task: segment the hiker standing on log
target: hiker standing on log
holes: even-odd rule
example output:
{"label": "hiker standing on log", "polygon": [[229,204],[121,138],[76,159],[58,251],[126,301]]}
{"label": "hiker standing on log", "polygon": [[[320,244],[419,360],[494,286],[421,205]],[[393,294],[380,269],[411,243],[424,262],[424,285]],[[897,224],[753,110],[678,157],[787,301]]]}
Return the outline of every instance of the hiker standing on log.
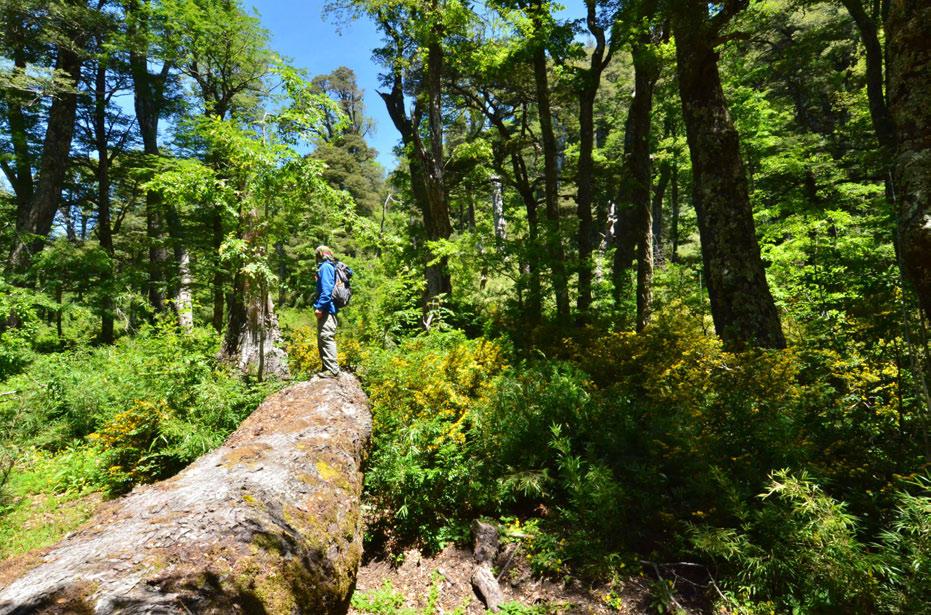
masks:
{"label": "hiker standing on log", "polygon": [[323,368],[317,375],[323,377],[331,377],[338,376],[340,371],[337,359],[337,350],[335,338],[338,322],[337,316],[338,308],[333,299],[334,291],[337,281],[336,262],[331,249],[327,246],[321,245],[315,249],[315,259],[318,267],[316,278],[316,300],[314,304],[315,314],[317,321],[317,334],[318,346]]}

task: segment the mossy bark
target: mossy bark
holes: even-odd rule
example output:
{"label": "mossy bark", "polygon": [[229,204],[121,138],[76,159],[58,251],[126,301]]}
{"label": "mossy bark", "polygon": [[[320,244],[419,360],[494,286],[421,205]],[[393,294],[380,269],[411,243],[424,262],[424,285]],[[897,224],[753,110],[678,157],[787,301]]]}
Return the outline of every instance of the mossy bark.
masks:
{"label": "mossy bark", "polygon": [[365,395],[352,375],[345,374],[335,379],[317,379],[292,386],[266,400],[219,449],[204,456],[173,479],[134,490],[130,495],[105,506],[86,526],[51,549],[38,564],[0,591],[0,614],[77,612],[96,613],[347,613],[362,549],[360,498],[362,486],[361,465],[370,434],[371,420]]}
{"label": "mossy bark", "polygon": [[746,346],[785,347],[785,342],[777,310],[767,282],[755,230],[745,170],[741,157],[738,134],[729,113],[720,78],[714,41],[718,33],[714,23],[709,20],[707,5],[683,3],[675,13],[672,25],[676,41],[677,72],[682,105],[693,169],[693,201],[697,213],[704,265],[715,329],[729,349],[739,349]]}
{"label": "mossy bark", "polygon": [[890,60],[890,80],[889,101],[896,129],[897,147],[893,177],[893,189],[897,207],[898,237],[898,248],[905,275],[913,285],[926,318],[931,319],[931,4],[926,0],[893,0],[886,25]]}

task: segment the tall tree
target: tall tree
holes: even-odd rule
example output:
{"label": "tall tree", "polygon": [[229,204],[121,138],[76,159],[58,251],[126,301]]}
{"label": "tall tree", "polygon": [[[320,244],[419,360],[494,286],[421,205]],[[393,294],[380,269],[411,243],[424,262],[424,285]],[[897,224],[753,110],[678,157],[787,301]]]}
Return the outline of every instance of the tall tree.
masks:
{"label": "tall tree", "polygon": [[[237,115],[248,120],[264,90],[263,79],[268,75],[275,58],[268,46],[268,32],[262,28],[257,17],[247,14],[238,0],[162,0],[161,12],[175,26],[168,31],[167,44],[176,49],[178,69],[195,85],[204,114],[222,121]],[[237,299],[243,289],[234,287],[229,297],[233,302],[224,311],[227,274],[219,258],[220,250],[225,237],[224,212],[215,206],[211,214],[211,232],[214,252],[212,324],[218,332],[222,329],[229,311],[240,311],[244,308]],[[208,160],[219,169],[226,163],[208,151]],[[169,209],[169,226],[179,227],[180,222]]]}
{"label": "tall tree", "polygon": [[548,39],[555,25],[549,10],[549,5],[540,0],[530,0],[525,8],[531,23],[532,33],[530,44],[536,95],[536,101],[543,155],[544,171],[544,196],[546,223],[546,245],[552,273],[558,320],[566,323],[570,316],[568,277],[560,229],[559,197],[558,193],[559,175],[557,164],[557,145],[553,127],[553,116],[551,106],[547,56]]}
{"label": "tall tree", "polygon": [[884,11],[888,10],[889,1],[866,2],[866,0],[840,0],[857,26],[865,51],[864,56],[866,67],[866,83],[870,114],[878,142],[884,151],[884,156],[889,157],[895,148],[895,128],[885,92],[884,59],[886,55],[880,39],[880,26]]}
{"label": "tall tree", "polygon": [[[619,300],[623,290],[627,285],[627,273],[633,258],[637,255],[637,329],[642,330],[649,318],[652,300],[653,253],[651,192],[652,170],[650,144],[654,87],[660,75],[660,62],[654,47],[653,34],[650,28],[637,28],[631,46],[634,70],[634,94],[629,110],[625,128],[624,161],[618,199],[620,229],[617,237],[613,268],[615,300]],[[638,17],[635,22],[651,18],[649,14]]]}
{"label": "tall tree", "polygon": [[591,259],[595,237],[592,209],[594,190],[594,166],[593,155],[595,134],[594,117],[594,106],[601,80],[602,73],[609,63],[614,53],[618,38],[613,32],[609,39],[606,34],[618,20],[618,14],[606,8],[599,12],[599,0],[585,0],[587,29],[594,39],[595,45],[591,52],[588,69],[579,70],[579,155],[576,180],[577,190],[577,210],[579,223],[577,243],[578,247],[579,269],[577,307],[580,319],[585,320],[592,301],[592,280],[593,266]]}
{"label": "tall tree", "polygon": [[892,0],[886,27],[890,60],[890,82],[889,99],[897,135],[897,151],[894,170],[894,193],[898,225],[898,249],[904,272],[913,285],[926,318],[931,321],[931,44],[931,5],[925,0]]}
{"label": "tall tree", "polygon": [[[159,122],[168,109],[169,100],[167,95],[173,62],[171,57],[160,57],[152,50],[160,47],[155,43],[160,33],[155,30],[152,22],[156,20],[158,7],[149,0],[128,0],[124,7],[130,71],[133,81],[134,109],[143,145],[143,151],[151,160],[153,168],[160,153],[158,142]],[[163,204],[157,191],[147,190],[145,211],[148,246],[148,278],[147,294],[150,305],[157,312],[164,311],[166,254],[162,244],[163,222]],[[160,66],[155,74],[149,70],[150,62],[160,62]],[[176,250],[185,250],[177,240]],[[181,299],[179,305],[187,302]]]}
{"label": "tall tree", "polygon": [[356,134],[364,138],[372,130],[374,123],[365,115],[364,100],[364,92],[359,88],[355,72],[348,67],[340,66],[330,73],[312,78],[312,84],[318,90],[335,100],[342,115],[335,114],[331,108],[322,109],[324,116],[323,130],[320,135],[325,141],[330,142],[345,134]]}
{"label": "tall tree", "polygon": [[323,129],[320,133],[312,157],[326,163],[324,177],[332,186],[348,191],[352,196],[359,212],[371,214],[381,207],[384,189],[383,171],[376,161],[377,152],[366,143],[365,137],[372,127],[372,120],[365,115],[363,92],[357,85],[355,73],[346,67],[339,67],[331,73],[315,77],[312,81],[313,87],[336,103],[342,115],[337,114],[333,108],[321,109],[324,118]]}
{"label": "tall tree", "polygon": [[[445,184],[445,165],[443,135],[443,108],[444,43],[448,34],[448,24],[455,16],[450,13],[462,9],[456,5],[450,10],[442,0],[409,0],[389,5],[372,2],[359,2],[356,6],[372,15],[385,37],[388,44],[377,52],[387,70],[382,79],[389,91],[378,92],[386,105],[390,118],[401,136],[407,155],[413,197],[422,214],[427,240],[446,240],[452,235],[447,188]],[[447,257],[434,258],[428,256],[426,271],[426,305],[439,295],[452,293]],[[413,108],[408,112],[405,95],[413,96]],[[406,28],[407,23],[419,23],[417,28]]]}
{"label": "tall tree", "polygon": [[[60,206],[61,196],[70,164],[70,154],[77,112],[81,67],[87,54],[86,45],[105,0],[98,0],[94,9],[77,0],[63,0],[52,3],[36,16],[40,21],[39,29],[44,40],[49,42],[54,60],[53,69],[57,86],[51,90],[52,99],[45,122],[45,133],[35,171],[26,172],[26,167],[34,165],[28,146],[24,144],[26,126],[21,93],[14,93],[7,104],[14,152],[20,158],[14,162],[15,173],[7,172],[17,193],[16,239],[8,263],[9,268],[22,269],[30,263],[32,254],[41,248],[52,227],[54,217]],[[29,45],[25,39],[26,31],[12,23],[18,19],[29,20],[29,6],[25,11],[6,8],[7,30],[12,37],[14,66],[25,72],[27,57],[16,47]],[[30,181],[34,172],[35,182]]]}
{"label": "tall tree", "polygon": [[86,103],[82,105],[80,137],[88,151],[87,159],[91,163],[96,181],[96,217],[94,228],[100,247],[107,256],[107,261],[100,269],[100,308],[101,319],[100,342],[112,343],[114,339],[115,294],[114,277],[116,261],[112,207],[112,168],[117,158],[132,142],[134,128],[131,122],[114,103],[114,98],[128,91],[131,77],[124,63],[110,50],[117,31],[116,18],[94,36],[92,60],[88,64],[85,87],[90,94]]}
{"label": "tall tree", "polygon": [[746,6],[746,0],[728,0],[717,6],[678,0],[671,8],[671,20],[676,42],[677,72],[686,131],[693,167],[693,201],[698,217],[702,254],[715,329],[730,349],[748,346],[783,347],[785,343],[777,310],[767,282],[756,236],[745,170],[741,157],[739,138],[730,115],[720,79],[716,46],[720,44],[723,31],[730,19]]}

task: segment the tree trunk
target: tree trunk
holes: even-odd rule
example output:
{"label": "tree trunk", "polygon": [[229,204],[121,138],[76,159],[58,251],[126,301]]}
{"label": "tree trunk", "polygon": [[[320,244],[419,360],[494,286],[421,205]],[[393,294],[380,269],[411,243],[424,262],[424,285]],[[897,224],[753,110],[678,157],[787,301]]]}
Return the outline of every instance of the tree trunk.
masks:
{"label": "tree trunk", "polygon": [[594,103],[600,85],[601,75],[605,66],[606,40],[604,30],[597,24],[595,0],[586,0],[588,30],[595,39],[595,46],[592,52],[588,69],[583,72],[579,108],[579,155],[577,167],[577,214],[579,224],[577,242],[579,257],[577,306],[580,322],[586,322],[592,299],[592,284],[593,270],[592,255],[595,234],[592,207],[594,184],[594,172],[593,153],[595,136],[594,119]]}
{"label": "tree trunk", "polygon": [[103,505],[87,524],[52,547],[0,591],[0,613],[64,614],[93,613],[100,615],[135,613],[226,615],[231,613],[333,615],[347,613],[362,553],[361,470],[371,433],[371,416],[365,395],[355,377],[345,373],[336,378],[297,383],[267,398],[226,442],[169,480],[135,489],[131,494]]}
{"label": "tree trunk", "polygon": [[55,214],[59,209],[62,190],[70,163],[69,157],[73,135],[77,109],[77,91],[81,70],[81,59],[68,42],[58,48],[55,69],[67,76],[69,86],[74,91],[57,93],[50,106],[40,166],[33,196],[29,209],[17,221],[17,239],[10,260],[11,268],[23,270],[31,260],[31,255],[40,250],[51,229]]}
{"label": "tree trunk", "polygon": [[[190,257],[183,240],[182,225],[174,203],[163,203],[160,195],[150,192],[146,194],[148,238],[150,242],[149,264],[150,290],[149,296],[151,305],[159,312],[164,311],[164,304],[168,255],[161,243],[163,230],[167,230],[177,271],[177,281],[172,280],[172,296],[179,325],[187,331],[193,327],[193,303],[191,287]],[[158,125],[165,105],[164,90],[171,66],[170,62],[163,62],[160,74],[149,73],[148,47],[141,49],[134,48],[130,52],[130,66],[134,87],[134,108],[143,141],[144,152],[151,157],[160,157],[158,142]],[[127,10],[131,19],[130,32],[135,35],[142,29],[144,41],[148,29],[146,12],[139,8],[138,2],[132,1]]]}
{"label": "tree trunk", "polygon": [[504,216],[503,189],[501,178],[496,175],[491,177],[492,191],[492,207],[493,225],[496,243],[499,249],[506,239],[506,220]]}
{"label": "tree trunk", "polygon": [[164,208],[169,238],[171,239],[173,254],[178,271],[178,278],[174,300],[174,305],[179,325],[184,330],[190,332],[193,327],[193,317],[192,278],[190,266],[190,256],[184,244],[184,235],[180,218],[176,209],[172,203],[166,203]]}
{"label": "tree trunk", "polygon": [[652,280],[652,247],[648,256],[645,250],[647,243],[652,246],[651,173],[650,150],[651,117],[654,86],[659,74],[659,63],[649,48],[649,42],[641,41],[634,45],[635,91],[626,122],[625,147],[625,161],[618,200],[618,214],[613,271],[615,302],[619,303],[627,287],[628,271],[635,255],[638,259],[637,282],[637,325],[639,330],[648,319],[652,293],[649,287]]}
{"label": "tree trunk", "polygon": [[[557,320],[566,323],[570,317],[568,286],[565,258],[560,232],[560,220],[558,202],[557,146],[553,129],[547,69],[546,50],[543,41],[536,41],[533,51],[533,68],[544,162],[544,192],[546,223],[546,240],[547,254],[552,273],[552,281],[556,300]],[[531,17],[535,33],[541,37],[543,30],[542,17],[543,5],[537,0],[533,0]]]}
{"label": "tree trunk", "polygon": [[190,332],[193,328],[193,301],[191,288],[193,283],[190,266],[190,256],[186,249],[179,246],[175,246],[175,254],[179,271],[179,281],[178,292],[175,301],[175,306],[177,314],[179,326],[184,330]]}
{"label": "tree trunk", "polygon": [[243,374],[256,375],[260,381],[270,375],[280,379],[286,379],[290,377],[286,354],[283,349],[283,341],[273,303],[266,290],[238,273],[234,278],[234,289],[230,296],[229,307],[230,317],[225,336],[222,355],[225,360],[237,366]]}
{"label": "tree trunk", "polygon": [[99,244],[107,256],[108,262],[102,273],[101,324],[100,341],[105,344],[111,344],[114,340],[114,306],[113,295],[115,290],[112,286],[114,261],[114,250],[112,234],[110,192],[110,179],[109,174],[111,158],[108,146],[108,137],[106,121],[107,94],[106,90],[107,60],[105,56],[99,59],[95,78],[94,109],[94,132],[97,155],[98,211],[96,228]]}
{"label": "tree trunk", "polygon": [[888,159],[895,150],[895,127],[884,93],[883,48],[879,38],[877,23],[867,14],[862,0],[841,0],[857,27],[865,50],[867,93],[870,114],[878,142],[883,150],[883,159]]}
{"label": "tree trunk", "polygon": [[155,191],[147,191],[146,196],[146,206],[145,211],[148,248],[148,300],[151,307],[158,313],[164,312],[164,271],[165,251],[161,244],[160,197]]}
{"label": "tree trunk", "polygon": [[652,223],[653,245],[654,260],[655,264],[660,265],[664,262],[665,256],[665,252],[663,248],[664,228],[663,221],[663,203],[671,174],[672,166],[669,162],[665,162],[661,167],[659,179],[654,192],[652,210]]}
{"label": "tree trunk", "polygon": [[[418,149],[421,153],[423,168],[426,173],[424,178],[429,215],[424,217],[428,240],[433,241],[447,239],[452,236],[452,230],[444,177],[442,94],[443,54],[439,39],[441,33],[435,33],[435,40],[428,45],[427,54],[427,81],[428,127],[430,136],[429,151],[421,145]],[[427,303],[441,294],[450,294],[452,290],[447,258],[443,257],[435,264],[427,266]]]}
{"label": "tree trunk", "polygon": [[893,0],[885,30],[888,38],[890,61],[890,84],[889,99],[897,133],[897,154],[895,158],[893,181],[896,201],[898,250],[906,279],[913,285],[926,319],[931,320],[931,103],[931,5],[925,0]]}
{"label": "tree trunk", "polygon": [[[14,159],[12,167],[3,167],[8,180],[14,192],[17,208],[17,228],[28,226],[28,217],[34,194],[33,161],[29,146],[26,117],[22,106],[29,102],[22,94],[11,89],[4,92],[8,123]],[[25,73],[27,66],[23,25],[26,18],[12,10],[5,17],[7,28],[6,34],[8,43],[12,51],[14,68]]]}
{"label": "tree trunk", "polygon": [[[246,276],[241,265],[234,275],[233,288],[228,301],[229,316],[221,355],[223,359],[237,366],[243,373],[256,375],[260,381],[268,375],[283,379],[290,378],[286,354],[283,349],[283,341],[274,309],[267,287],[263,280],[256,280]],[[263,239],[259,230],[259,214],[257,210],[249,210],[242,218],[242,228],[248,229],[242,238],[259,259],[265,259],[265,250],[261,248]]]}
{"label": "tree trunk", "polygon": [[739,349],[749,345],[780,348],[785,346],[777,309],[769,289],[756,237],[745,171],[740,155],[738,135],[729,114],[718,71],[718,56],[714,49],[705,6],[687,4],[673,18],[680,94],[693,168],[693,199],[698,217],[703,259],[715,328],[729,349]]}
{"label": "tree trunk", "polygon": [[636,213],[638,257],[637,278],[637,306],[636,327],[638,332],[644,329],[650,318],[652,307],[653,249],[653,231],[651,192],[652,170],[650,155],[650,141],[653,91],[660,72],[660,65],[647,36],[633,45],[632,54],[635,73],[635,96],[631,109],[631,126],[632,132],[630,164],[632,202]]}
{"label": "tree trunk", "polygon": [[[409,117],[406,110],[403,89],[403,79],[400,68],[396,68],[392,77],[392,88],[390,92],[379,92],[408,152],[408,162],[414,199],[422,213],[427,240],[448,239],[452,234],[444,177],[442,109],[442,89],[443,55],[440,32],[434,32],[435,40],[427,46],[427,68],[424,83],[428,118],[429,144],[425,145],[420,135],[420,112],[415,110],[414,118]],[[441,294],[450,294],[452,289],[447,260],[445,256],[434,264],[426,266],[425,274],[427,285],[424,306],[426,310],[433,299]],[[399,37],[395,36],[399,56],[403,56],[403,43]]]}
{"label": "tree trunk", "polygon": [[678,263],[679,233],[680,202],[679,199],[679,179],[678,165],[673,162],[672,167],[671,188],[670,192],[671,208],[670,234],[671,236],[671,252],[670,259],[673,264]]}

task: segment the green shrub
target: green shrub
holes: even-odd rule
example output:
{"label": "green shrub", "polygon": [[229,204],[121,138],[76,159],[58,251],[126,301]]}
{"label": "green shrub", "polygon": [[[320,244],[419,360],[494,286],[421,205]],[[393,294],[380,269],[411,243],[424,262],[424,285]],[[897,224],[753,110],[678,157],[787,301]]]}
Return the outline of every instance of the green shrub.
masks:
{"label": "green shrub", "polygon": [[732,565],[731,575],[722,582],[738,596],[755,601],[772,601],[789,611],[802,613],[869,612],[875,610],[874,603],[877,590],[876,561],[857,537],[857,522],[843,504],[826,495],[810,477],[803,473],[796,477],[785,471],[774,473],[769,489],[761,495],[765,505],[749,514],[740,529],[726,528],[694,527],[692,542],[698,550],[720,562]]}
{"label": "green shrub", "polygon": [[27,366],[34,356],[33,350],[35,337],[39,327],[37,308],[42,307],[49,308],[52,304],[46,296],[36,292],[15,287],[0,278],[0,380],[17,373]]}
{"label": "green shrub", "polygon": [[31,445],[54,453],[85,447],[95,449],[106,467],[94,478],[98,485],[119,493],[137,482],[158,479],[170,474],[212,448],[216,447],[278,383],[251,384],[216,359],[220,341],[213,331],[199,328],[187,335],[170,324],[145,329],[135,337],[122,338],[113,346],[86,348],[38,357],[25,373],[7,380],[6,386],[18,394],[0,399],[0,420],[8,440],[23,446]]}
{"label": "green shrub", "polygon": [[374,420],[373,451],[366,470],[366,485],[377,507],[393,517],[390,521],[393,531],[408,538],[420,537],[436,548],[448,538],[462,536],[473,512],[482,508],[491,496],[480,481],[479,459],[469,454],[466,442],[475,406],[494,391],[494,376],[504,368],[505,354],[499,345],[483,339],[468,340],[460,333],[434,333],[403,342],[396,350],[373,352],[365,366],[364,377],[371,401]]}
{"label": "green shrub", "polygon": [[897,495],[897,504],[891,527],[882,533],[880,551],[882,571],[889,582],[884,585],[880,604],[884,612],[899,614],[918,613],[931,606],[931,477],[925,476],[914,481],[909,490],[900,491]]}

